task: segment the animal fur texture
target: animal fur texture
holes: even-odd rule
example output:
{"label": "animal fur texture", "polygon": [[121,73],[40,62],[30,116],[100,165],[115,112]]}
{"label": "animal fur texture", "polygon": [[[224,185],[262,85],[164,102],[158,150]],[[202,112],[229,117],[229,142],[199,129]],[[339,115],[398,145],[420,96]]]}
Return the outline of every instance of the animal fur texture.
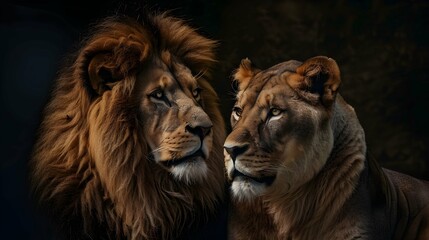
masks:
{"label": "animal fur texture", "polygon": [[31,163],[31,178],[34,195],[40,204],[59,226],[68,239],[159,239],[178,238],[184,233],[215,215],[219,206],[223,202],[225,181],[222,146],[225,138],[224,125],[218,106],[218,97],[208,81],[210,70],[214,62],[214,49],[217,43],[200,35],[181,20],[164,14],[153,14],[137,21],[128,17],[117,16],[108,18],[99,23],[60,73],[49,103],[46,108]]}
{"label": "animal fur texture", "polygon": [[225,162],[231,186],[232,201],[230,223],[230,239],[320,239],[325,240],[342,239],[429,239],[429,183],[392,171],[380,168],[374,160],[368,157],[364,132],[353,108],[337,93],[341,82],[339,67],[333,59],[325,57],[314,57],[302,63],[294,60],[281,63],[263,71],[255,68],[248,59],[243,60],[235,75],[239,88],[235,105],[231,117],[232,130],[225,142]]}

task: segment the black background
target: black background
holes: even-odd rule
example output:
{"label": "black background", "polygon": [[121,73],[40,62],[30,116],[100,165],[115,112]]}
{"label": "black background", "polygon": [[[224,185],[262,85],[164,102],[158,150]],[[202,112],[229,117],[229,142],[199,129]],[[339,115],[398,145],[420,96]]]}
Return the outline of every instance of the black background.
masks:
{"label": "black background", "polygon": [[110,1],[33,1],[26,0],[1,3],[0,40],[1,157],[0,168],[0,235],[2,239],[52,239],[50,227],[40,215],[36,214],[29,199],[27,176],[27,164],[43,107],[49,96],[50,89],[62,59],[76,48],[90,24],[117,11],[134,11],[139,5],[155,10],[173,9],[172,15],[186,19],[204,35],[219,41],[218,56],[219,62],[214,72],[213,84],[221,97],[222,111],[227,122],[233,100],[230,75],[242,58],[249,57],[259,68],[267,68],[279,62],[291,59],[302,60],[318,55],[326,55],[335,59],[340,66],[343,83],[340,92],[355,109],[365,130],[370,153],[385,167],[401,171],[420,178],[429,179],[429,75],[429,3],[424,1],[367,0],[293,1],[222,0],[218,1],[203,0],[122,2]]}

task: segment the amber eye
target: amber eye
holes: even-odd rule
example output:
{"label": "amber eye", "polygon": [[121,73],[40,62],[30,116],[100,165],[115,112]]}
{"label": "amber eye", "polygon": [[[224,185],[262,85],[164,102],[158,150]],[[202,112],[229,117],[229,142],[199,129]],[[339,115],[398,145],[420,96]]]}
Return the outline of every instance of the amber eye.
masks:
{"label": "amber eye", "polygon": [[149,96],[158,100],[163,100],[164,98],[164,94],[163,90],[159,89],[156,89],[156,90],[150,93]]}
{"label": "amber eye", "polygon": [[202,90],[200,87],[196,87],[198,88],[195,88],[192,92],[193,97],[198,101],[200,100],[200,94]]}
{"label": "amber eye", "polygon": [[241,116],[242,112],[242,109],[239,107],[234,107],[232,111],[232,114],[235,120],[238,121]]}
{"label": "amber eye", "polygon": [[270,111],[270,115],[273,116],[277,116],[281,114],[282,112],[283,111],[277,108],[271,108]]}

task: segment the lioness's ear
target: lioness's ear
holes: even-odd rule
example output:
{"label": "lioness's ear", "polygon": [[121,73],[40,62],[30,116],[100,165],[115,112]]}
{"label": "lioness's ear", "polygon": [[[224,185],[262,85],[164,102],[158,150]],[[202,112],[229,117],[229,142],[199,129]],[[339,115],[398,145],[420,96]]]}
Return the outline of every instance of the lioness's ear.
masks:
{"label": "lioness's ear", "polygon": [[110,54],[98,54],[90,60],[88,67],[88,72],[89,82],[93,90],[100,96],[104,91],[112,89],[116,82],[117,82],[123,78],[116,67],[112,63],[112,58]]}
{"label": "lioness's ear", "polygon": [[233,76],[236,81],[238,82],[238,86],[240,90],[242,90],[246,88],[250,81],[250,79],[260,71],[259,69],[254,68],[251,61],[247,58],[243,59],[242,59],[239,67],[235,72]]}
{"label": "lioness's ear", "polygon": [[327,107],[331,106],[335,99],[336,94],[341,81],[340,76],[340,72],[339,68],[337,64],[333,59],[323,56],[318,56],[309,59],[306,61],[296,69],[296,73],[301,76],[297,78],[291,78],[289,84],[294,88],[306,91],[313,93],[318,94],[323,105]]}

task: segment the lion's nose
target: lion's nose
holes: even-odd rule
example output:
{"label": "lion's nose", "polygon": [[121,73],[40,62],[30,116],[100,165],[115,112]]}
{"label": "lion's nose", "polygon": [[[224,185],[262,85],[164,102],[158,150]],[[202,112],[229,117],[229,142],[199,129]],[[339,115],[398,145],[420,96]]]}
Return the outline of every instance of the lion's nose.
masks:
{"label": "lion's nose", "polygon": [[225,150],[226,150],[231,157],[234,162],[236,158],[236,157],[241,154],[243,154],[247,150],[249,146],[248,144],[243,144],[245,145],[224,145]]}
{"label": "lion's nose", "polygon": [[201,141],[202,140],[210,133],[212,126],[213,125],[207,126],[196,126],[194,127],[190,125],[187,125],[186,127],[186,131],[187,131],[200,137]]}

